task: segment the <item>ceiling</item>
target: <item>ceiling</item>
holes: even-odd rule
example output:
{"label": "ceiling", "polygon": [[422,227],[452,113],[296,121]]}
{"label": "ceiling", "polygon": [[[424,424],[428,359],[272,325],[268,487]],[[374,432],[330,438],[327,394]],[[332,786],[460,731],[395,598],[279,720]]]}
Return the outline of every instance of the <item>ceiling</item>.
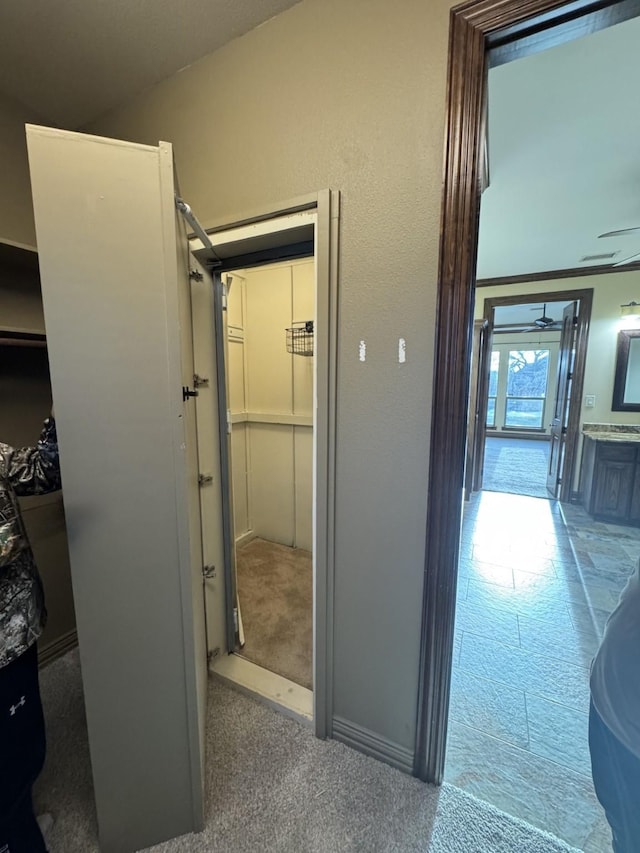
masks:
{"label": "ceiling", "polygon": [[[597,238],[603,232],[640,226],[640,48],[640,18],[636,18],[549,50],[493,68],[489,73],[489,159],[490,185],[482,198],[478,258],[479,279],[615,263],[640,252],[640,232],[619,238]],[[581,261],[585,256],[615,252],[613,259]]]}
{"label": "ceiling", "polygon": [[45,121],[68,129],[76,129],[180,70],[295,4],[298,0],[45,0],[5,0],[0,7],[0,91],[29,107]]}
{"label": "ceiling", "polygon": [[[491,69],[489,76],[489,137],[490,185],[483,195],[479,234],[478,278],[487,278],[614,263],[640,252],[640,232],[630,236],[598,239],[603,232],[640,226],[640,110],[637,106],[640,75],[640,17],[577,40]],[[75,130],[298,2],[289,0],[34,0],[0,4],[0,91],[30,107],[44,122]],[[585,256],[614,252],[612,259],[582,261]]]}
{"label": "ceiling", "polygon": [[534,320],[544,315],[556,321],[561,321],[563,310],[569,303],[565,300],[558,302],[538,302],[499,306],[494,307],[494,326],[520,326],[525,330],[535,326]]}

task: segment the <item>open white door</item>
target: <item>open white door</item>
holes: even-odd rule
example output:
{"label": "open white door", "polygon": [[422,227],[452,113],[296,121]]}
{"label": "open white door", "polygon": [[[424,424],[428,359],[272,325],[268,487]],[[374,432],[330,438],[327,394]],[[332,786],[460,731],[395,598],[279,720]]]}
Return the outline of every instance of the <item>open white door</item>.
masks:
{"label": "open white door", "polygon": [[244,645],[244,634],[242,626],[237,586],[237,566],[235,536],[233,481],[232,425],[229,374],[229,323],[228,308],[230,299],[231,275],[215,275],[214,324],[216,335],[218,370],[218,406],[221,431],[226,422],[225,438],[220,445],[221,467],[223,482],[223,512],[226,576],[228,590],[227,609],[227,644],[229,651],[235,651],[238,645]]}
{"label": "open white door", "polygon": [[[224,452],[228,446],[226,412],[220,418],[219,385],[224,382],[225,369],[217,339],[214,319],[218,302],[214,289],[221,286],[219,276],[213,277],[195,257],[191,256],[192,276],[192,316],[196,381],[199,386],[196,404],[198,419],[198,446],[202,480],[200,496],[201,501],[203,548],[205,571],[205,605],[207,617],[207,638],[209,655],[214,660],[226,652],[233,652],[236,644],[232,613],[235,602],[235,552],[233,540],[232,502],[229,486],[229,471],[225,470]],[[225,440],[221,446],[221,434]]]}
{"label": "open white door", "polygon": [[188,252],[183,228],[176,222],[172,149],[166,142],[150,147],[29,125],[27,135],[51,374],[58,426],[73,583],[101,848],[108,853],[127,853],[203,826],[204,731],[207,687],[197,452],[193,390],[193,363]]}

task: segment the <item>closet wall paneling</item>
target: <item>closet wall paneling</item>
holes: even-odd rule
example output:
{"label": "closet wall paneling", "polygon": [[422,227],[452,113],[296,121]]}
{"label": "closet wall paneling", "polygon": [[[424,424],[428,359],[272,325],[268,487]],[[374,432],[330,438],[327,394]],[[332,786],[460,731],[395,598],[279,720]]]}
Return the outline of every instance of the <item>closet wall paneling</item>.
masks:
{"label": "closet wall paneling", "polygon": [[[234,506],[236,511],[236,540],[246,536],[256,536],[286,545],[312,550],[313,450],[313,402],[314,358],[290,355],[286,346],[286,330],[294,324],[315,318],[315,266],[313,258],[242,271],[243,313],[239,318],[239,308],[230,309],[229,353],[230,396],[233,419]],[[236,286],[235,273],[230,299]],[[235,299],[239,300],[239,287]]]}

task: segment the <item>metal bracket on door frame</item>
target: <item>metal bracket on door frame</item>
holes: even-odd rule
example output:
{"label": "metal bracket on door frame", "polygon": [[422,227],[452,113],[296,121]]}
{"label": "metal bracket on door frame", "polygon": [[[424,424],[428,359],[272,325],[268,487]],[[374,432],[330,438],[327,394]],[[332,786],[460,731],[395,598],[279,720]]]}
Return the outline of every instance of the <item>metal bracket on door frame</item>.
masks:
{"label": "metal bracket on door frame", "polygon": [[186,402],[190,398],[199,396],[199,392],[196,390],[189,389],[188,386],[183,386],[182,389],[183,402]]}

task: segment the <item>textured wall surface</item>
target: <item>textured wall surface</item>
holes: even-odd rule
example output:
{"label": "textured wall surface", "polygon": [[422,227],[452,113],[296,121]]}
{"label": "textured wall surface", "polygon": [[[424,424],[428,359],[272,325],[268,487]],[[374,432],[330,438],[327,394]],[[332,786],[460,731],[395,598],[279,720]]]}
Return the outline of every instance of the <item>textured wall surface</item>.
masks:
{"label": "textured wall surface", "polygon": [[[335,572],[335,653],[334,712],[339,716],[411,750],[414,746],[425,531],[435,306],[441,193],[449,0],[398,0],[306,0],[283,14],[151,90],[87,129],[91,132],[148,143],[164,139],[174,144],[182,193],[204,224],[235,219],[268,205],[328,186],[342,192],[339,270],[339,333]],[[399,337],[406,340],[406,362],[398,363]],[[366,342],[366,362],[359,359],[360,341]]]}
{"label": "textured wall surface", "polygon": [[39,116],[19,103],[8,98],[0,93],[0,162],[2,166],[2,204],[0,208],[0,241],[32,247],[35,246],[35,230],[32,207],[24,124],[28,122],[40,122]]}

